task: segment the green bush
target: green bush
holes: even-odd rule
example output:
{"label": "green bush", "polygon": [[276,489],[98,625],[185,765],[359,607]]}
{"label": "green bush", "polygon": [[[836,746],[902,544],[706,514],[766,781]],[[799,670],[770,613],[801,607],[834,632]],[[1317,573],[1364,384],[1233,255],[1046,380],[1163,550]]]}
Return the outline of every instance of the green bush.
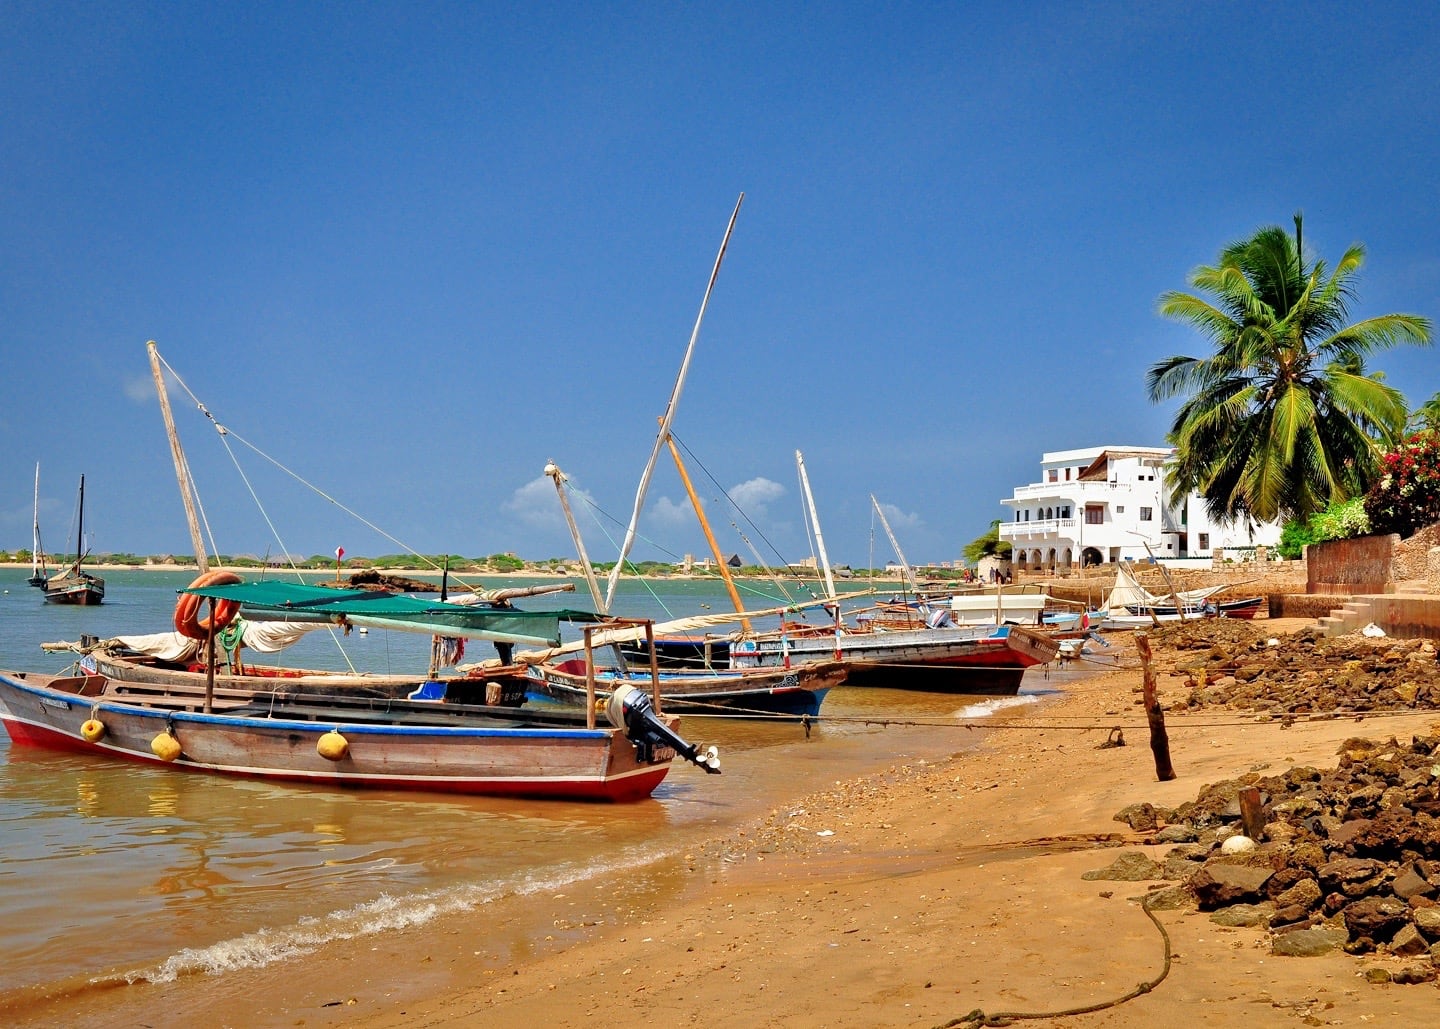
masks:
{"label": "green bush", "polygon": [[1276,549],[1278,555],[1288,560],[1297,559],[1302,556],[1304,547],[1317,541],[1309,526],[1308,520],[1291,520],[1284,525]]}
{"label": "green bush", "polygon": [[1380,534],[1397,533],[1403,538],[1411,536],[1420,529],[1440,521],[1440,432],[1428,430],[1413,435],[1381,459],[1381,476],[1364,498],[1364,506],[1373,532]]}
{"label": "green bush", "polygon": [[1306,521],[1292,520],[1284,525],[1276,549],[1279,555],[1287,559],[1295,559],[1301,556],[1306,545],[1332,540],[1352,538],[1369,534],[1371,530],[1363,499],[1358,497],[1348,501],[1332,503],[1324,510],[1313,515]]}
{"label": "green bush", "polygon": [[1324,510],[1311,516],[1309,524],[1315,542],[1352,538],[1369,534],[1371,530],[1364,506],[1364,498],[1357,497],[1349,501],[1333,503]]}

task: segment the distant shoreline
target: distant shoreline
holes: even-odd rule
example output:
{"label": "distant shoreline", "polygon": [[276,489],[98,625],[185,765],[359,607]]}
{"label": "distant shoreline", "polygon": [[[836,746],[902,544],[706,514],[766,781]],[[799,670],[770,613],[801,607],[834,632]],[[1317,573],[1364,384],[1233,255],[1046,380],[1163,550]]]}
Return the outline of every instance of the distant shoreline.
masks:
{"label": "distant shoreline", "polygon": [[[489,579],[584,580],[581,574],[535,570],[509,571],[452,571],[448,574],[458,580],[483,578]],[[127,571],[154,573],[172,573],[199,572],[196,564],[116,564],[87,562],[83,568],[96,573]],[[410,577],[439,579],[443,573],[431,568],[388,567],[383,569],[349,567],[340,569],[342,577],[366,571]],[[210,565],[210,571],[228,571],[239,575],[280,574],[296,571],[290,568],[223,565]],[[899,578],[881,578],[873,579],[855,577],[836,584],[841,593],[873,584],[888,588],[901,584]],[[650,575],[641,577],[722,582],[719,574],[672,572],[661,576]],[[334,566],[327,568],[303,568],[297,570],[306,575],[335,576]],[[30,562],[0,562],[0,571],[12,569],[29,572]],[[738,580],[765,580],[764,576],[735,575]],[[789,579],[785,581],[820,582],[819,575],[798,580]],[[62,570],[69,565],[52,566],[52,571]]]}

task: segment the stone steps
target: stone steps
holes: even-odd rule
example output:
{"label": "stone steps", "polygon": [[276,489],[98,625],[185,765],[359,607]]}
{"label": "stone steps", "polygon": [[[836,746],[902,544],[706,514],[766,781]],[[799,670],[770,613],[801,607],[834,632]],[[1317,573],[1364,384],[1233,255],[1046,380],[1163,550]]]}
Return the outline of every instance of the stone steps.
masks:
{"label": "stone steps", "polygon": [[1372,621],[1372,608],[1370,602],[1360,599],[1352,599],[1339,608],[1331,610],[1330,614],[1317,619],[1317,625],[1326,636],[1337,636],[1355,631]]}

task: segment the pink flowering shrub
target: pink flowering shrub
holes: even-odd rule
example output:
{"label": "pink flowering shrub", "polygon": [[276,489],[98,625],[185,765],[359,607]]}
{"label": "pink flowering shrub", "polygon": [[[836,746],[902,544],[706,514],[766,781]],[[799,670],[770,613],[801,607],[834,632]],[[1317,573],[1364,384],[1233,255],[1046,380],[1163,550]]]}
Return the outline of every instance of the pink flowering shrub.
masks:
{"label": "pink flowering shrub", "polygon": [[1414,434],[1382,458],[1379,477],[1365,497],[1364,506],[1373,534],[1397,533],[1405,539],[1420,529],[1440,521],[1440,432],[1428,430]]}

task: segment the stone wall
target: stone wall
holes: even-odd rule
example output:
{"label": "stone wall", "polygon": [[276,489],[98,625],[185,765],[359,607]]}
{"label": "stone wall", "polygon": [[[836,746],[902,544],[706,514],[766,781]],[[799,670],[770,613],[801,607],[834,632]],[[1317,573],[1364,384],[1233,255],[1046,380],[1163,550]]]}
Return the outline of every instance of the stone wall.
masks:
{"label": "stone wall", "polygon": [[1324,542],[1306,547],[1307,578],[1306,592],[1310,594],[1379,594],[1393,592],[1395,579],[1393,568],[1395,550],[1400,541],[1398,535],[1390,534]]}
{"label": "stone wall", "polygon": [[1428,571],[1428,556],[1431,549],[1440,545],[1440,522],[1427,527],[1397,544],[1394,551],[1393,566],[1394,579],[1398,581],[1426,579]]}

